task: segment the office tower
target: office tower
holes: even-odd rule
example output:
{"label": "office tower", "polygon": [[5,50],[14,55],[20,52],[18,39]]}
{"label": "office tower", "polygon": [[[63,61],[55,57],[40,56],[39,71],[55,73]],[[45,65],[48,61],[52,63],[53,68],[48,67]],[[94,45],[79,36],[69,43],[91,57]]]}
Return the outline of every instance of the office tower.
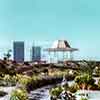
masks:
{"label": "office tower", "polygon": [[41,47],[37,46],[33,46],[32,49],[32,61],[40,61],[41,59]]}
{"label": "office tower", "polygon": [[13,56],[15,61],[18,62],[24,62],[24,42],[17,41],[13,43],[13,54],[14,52]]}

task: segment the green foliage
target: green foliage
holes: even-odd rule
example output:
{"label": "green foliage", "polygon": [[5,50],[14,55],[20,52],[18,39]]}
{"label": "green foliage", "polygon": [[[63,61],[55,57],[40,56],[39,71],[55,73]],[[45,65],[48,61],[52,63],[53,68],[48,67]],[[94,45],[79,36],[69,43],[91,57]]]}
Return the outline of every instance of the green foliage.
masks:
{"label": "green foliage", "polygon": [[17,77],[15,76],[5,75],[3,78],[4,81],[9,85],[10,84],[11,85],[15,85],[17,81]]}
{"label": "green foliage", "polygon": [[86,98],[82,98],[79,100],[89,100]]}
{"label": "green foliage", "polygon": [[4,53],[4,58],[8,60],[10,60],[8,59],[12,56],[11,55],[12,50],[10,49],[6,52],[8,53]]}
{"label": "green foliage", "polygon": [[96,62],[94,61],[89,61],[83,60],[82,63],[83,63],[80,67],[82,72],[87,73],[91,75],[92,75],[93,71],[96,66]]}
{"label": "green foliage", "polygon": [[99,90],[100,88],[100,80],[99,78],[98,85]]}
{"label": "green foliage", "polygon": [[18,98],[19,97],[13,96],[9,99],[12,100],[21,100]]}
{"label": "green foliage", "polygon": [[49,76],[54,77],[62,77],[66,75],[66,76],[69,75],[69,71],[66,69],[62,69],[64,70],[60,69],[59,70],[57,69],[53,70],[53,71],[48,73]]}
{"label": "green foliage", "polygon": [[38,76],[34,75],[32,76],[32,80],[37,81],[37,80],[41,80],[41,76],[36,75]]}
{"label": "green foliage", "polygon": [[62,86],[63,91],[64,90],[67,90],[68,88],[68,84],[66,84]]}
{"label": "green foliage", "polygon": [[13,91],[12,91],[11,95],[10,100],[28,100],[28,95],[26,90],[22,88],[19,88],[17,89]]}
{"label": "green foliage", "polygon": [[88,84],[86,85],[90,84],[88,85],[93,85],[95,81],[94,80],[91,75],[87,74],[83,74],[83,75],[78,76],[75,78],[75,82],[79,85],[84,84]]}
{"label": "green foliage", "polygon": [[60,86],[53,88],[50,90],[50,94],[53,96],[57,96],[58,97],[63,90]]}
{"label": "green foliage", "polygon": [[79,91],[79,89],[78,85],[74,83],[74,84],[70,86],[68,90],[72,93],[75,93],[78,89]]}
{"label": "green foliage", "polygon": [[100,76],[100,69],[98,65],[96,68],[95,66],[94,72],[95,77],[96,76]]}
{"label": "green foliage", "polygon": [[26,75],[21,75],[17,74],[17,78],[19,83],[25,86],[29,83],[33,82],[32,81],[32,78]]}

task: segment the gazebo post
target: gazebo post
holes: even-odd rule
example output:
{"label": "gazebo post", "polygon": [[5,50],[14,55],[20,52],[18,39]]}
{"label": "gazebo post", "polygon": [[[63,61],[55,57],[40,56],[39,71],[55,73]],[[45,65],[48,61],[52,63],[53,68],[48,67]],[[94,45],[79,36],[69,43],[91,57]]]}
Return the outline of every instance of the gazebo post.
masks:
{"label": "gazebo post", "polygon": [[50,59],[50,63],[52,63],[52,52],[50,52],[51,54]]}
{"label": "gazebo post", "polygon": [[64,49],[63,51],[63,63],[64,61]]}
{"label": "gazebo post", "polygon": [[[53,58],[55,58],[55,50],[53,53]],[[54,59],[52,60],[54,61]],[[53,62],[53,63],[54,63],[55,62]]]}
{"label": "gazebo post", "polygon": [[57,55],[57,53],[55,49],[54,52],[54,56],[56,60],[58,60]]}
{"label": "gazebo post", "polygon": [[57,52],[57,62],[58,64],[59,56],[59,52]]}
{"label": "gazebo post", "polygon": [[66,56],[65,54],[65,59],[69,59],[68,58],[67,52],[65,52]]}
{"label": "gazebo post", "polygon": [[73,51],[70,51],[70,59],[72,62],[73,58]]}
{"label": "gazebo post", "polygon": [[50,51],[48,51],[49,55],[49,60],[51,64],[51,58]]}

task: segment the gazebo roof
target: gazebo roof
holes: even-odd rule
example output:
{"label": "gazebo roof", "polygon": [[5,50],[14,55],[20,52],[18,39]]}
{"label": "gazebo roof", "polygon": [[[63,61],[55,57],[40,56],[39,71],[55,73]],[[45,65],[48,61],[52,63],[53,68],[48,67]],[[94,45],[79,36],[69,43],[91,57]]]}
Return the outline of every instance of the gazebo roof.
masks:
{"label": "gazebo roof", "polygon": [[70,48],[70,47],[69,43],[65,40],[58,40],[54,41],[54,42],[52,46],[52,48]]}
{"label": "gazebo roof", "polygon": [[75,48],[71,48],[69,44],[66,40],[58,40],[54,41],[54,42],[51,48],[44,49],[47,51],[53,52],[56,51],[75,51],[79,50]]}

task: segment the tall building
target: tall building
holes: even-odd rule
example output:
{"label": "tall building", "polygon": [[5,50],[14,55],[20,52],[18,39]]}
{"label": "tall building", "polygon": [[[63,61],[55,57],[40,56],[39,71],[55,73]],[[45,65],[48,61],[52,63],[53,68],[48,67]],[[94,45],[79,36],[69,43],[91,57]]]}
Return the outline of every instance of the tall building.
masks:
{"label": "tall building", "polygon": [[24,42],[17,41],[13,43],[13,54],[14,52],[13,56],[15,61],[18,62],[23,62],[24,60]]}
{"label": "tall building", "polygon": [[32,49],[32,61],[40,61],[41,59],[41,47],[37,46],[33,46]]}

